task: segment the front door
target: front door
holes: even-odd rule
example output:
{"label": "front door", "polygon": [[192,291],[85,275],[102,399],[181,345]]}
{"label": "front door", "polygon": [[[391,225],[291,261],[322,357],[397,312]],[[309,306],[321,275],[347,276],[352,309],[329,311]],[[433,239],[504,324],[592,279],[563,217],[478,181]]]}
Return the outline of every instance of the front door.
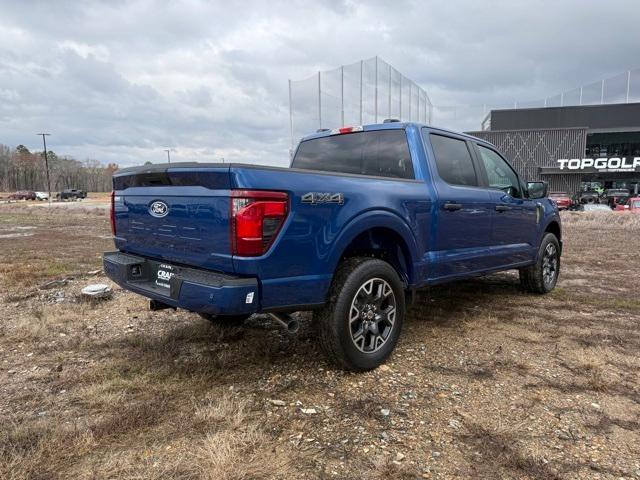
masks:
{"label": "front door", "polygon": [[476,144],[478,154],[490,197],[493,216],[490,254],[496,266],[507,266],[530,261],[535,253],[537,238],[538,206],[536,202],[525,197],[522,185],[516,173],[504,158],[496,151],[480,144]]}

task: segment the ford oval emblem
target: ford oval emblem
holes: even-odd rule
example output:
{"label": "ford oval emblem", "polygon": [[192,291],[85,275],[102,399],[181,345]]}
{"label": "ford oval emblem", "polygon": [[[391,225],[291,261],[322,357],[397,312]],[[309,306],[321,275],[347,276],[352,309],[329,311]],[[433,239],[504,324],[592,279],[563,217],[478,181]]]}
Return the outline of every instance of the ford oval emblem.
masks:
{"label": "ford oval emblem", "polygon": [[160,218],[165,217],[169,212],[169,208],[167,204],[163,201],[157,200],[150,204],[149,208],[149,212],[153,217]]}

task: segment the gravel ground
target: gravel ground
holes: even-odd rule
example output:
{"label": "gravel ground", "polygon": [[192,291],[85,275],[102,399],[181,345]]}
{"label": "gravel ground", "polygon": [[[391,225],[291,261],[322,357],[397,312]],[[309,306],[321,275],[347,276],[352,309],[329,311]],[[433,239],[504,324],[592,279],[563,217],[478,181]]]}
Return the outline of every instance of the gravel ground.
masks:
{"label": "gravel ground", "polygon": [[[521,292],[514,272],[424,290],[409,313],[399,345],[388,363],[375,371],[357,375],[335,370],[327,364],[317,348],[310,314],[300,314],[302,328],[297,336],[288,336],[262,316],[253,316],[242,329],[220,329],[185,311],[148,312],[144,299],[116,287],[109,301],[83,302],[78,291],[89,283],[108,282],[100,273],[87,274],[99,267],[99,253],[110,248],[107,217],[100,210],[56,216],[2,206],[0,212],[0,425],[0,478],[384,478],[523,478],[546,479],[640,478],[640,352],[638,274],[640,267],[640,222],[628,215],[564,214],[565,250],[559,287],[549,296],[536,296]],[[33,236],[2,239],[2,232],[15,233],[26,226]]]}

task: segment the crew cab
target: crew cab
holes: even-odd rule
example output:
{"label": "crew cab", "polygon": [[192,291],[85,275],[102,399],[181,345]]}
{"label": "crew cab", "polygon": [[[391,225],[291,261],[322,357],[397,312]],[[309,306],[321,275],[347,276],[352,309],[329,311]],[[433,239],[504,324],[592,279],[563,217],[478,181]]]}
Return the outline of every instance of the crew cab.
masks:
{"label": "crew cab", "polygon": [[65,189],[57,194],[56,197],[59,201],[72,200],[79,200],[83,199],[87,197],[87,192],[82,190],[76,189]]}
{"label": "crew cab", "polygon": [[557,207],[546,195],[546,183],[525,183],[494,145],[473,137],[420,124],[393,122],[319,132],[301,139],[289,168],[238,164],[173,163],[121,169],[113,175],[111,223],[117,251],[104,253],[104,272],[122,287],[150,298],[152,308],[184,308],[216,322],[237,323],[255,313],[265,313],[291,328],[295,323],[290,313],[312,309],[321,347],[338,367],[357,371],[375,368],[391,354],[400,334],[408,301],[417,288],[517,268],[523,289],[542,294],[551,291],[557,283],[562,247],[561,225]]}

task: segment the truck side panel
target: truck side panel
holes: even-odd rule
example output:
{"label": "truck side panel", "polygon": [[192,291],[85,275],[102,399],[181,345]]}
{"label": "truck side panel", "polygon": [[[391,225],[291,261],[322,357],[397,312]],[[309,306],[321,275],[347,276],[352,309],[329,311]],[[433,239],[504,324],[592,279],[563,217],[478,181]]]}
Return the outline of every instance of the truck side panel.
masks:
{"label": "truck side panel", "polygon": [[[407,239],[415,259],[419,259],[428,247],[428,236],[431,217],[431,204],[428,186],[420,180],[401,180],[297,170],[254,167],[231,168],[230,173],[233,188],[268,189],[290,192],[291,212],[278,238],[264,256],[255,258],[233,257],[234,272],[241,275],[256,276],[261,280],[262,308],[267,309],[307,303],[320,304],[325,301],[334,270],[342,252],[347,245],[346,240],[352,238],[358,230],[358,219],[373,211],[390,219],[385,225],[394,230],[395,224],[404,225],[403,232],[396,232]],[[331,201],[308,203],[303,199],[314,193],[340,194],[343,202]],[[350,235],[345,233],[347,227],[353,229]],[[413,278],[411,283],[418,283],[422,280]]]}

